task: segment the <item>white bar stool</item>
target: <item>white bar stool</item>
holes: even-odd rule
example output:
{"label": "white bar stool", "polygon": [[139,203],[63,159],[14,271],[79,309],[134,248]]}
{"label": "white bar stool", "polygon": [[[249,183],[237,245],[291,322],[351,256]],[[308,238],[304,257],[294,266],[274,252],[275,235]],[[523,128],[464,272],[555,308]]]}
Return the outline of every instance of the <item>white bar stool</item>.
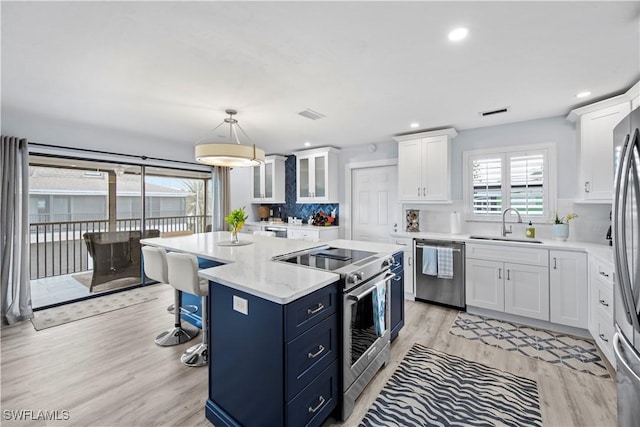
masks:
{"label": "white bar stool", "polygon": [[186,350],[180,358],[183,364],[194,367],[207,365],[208,361],[207,315],[208,281],[200,279],[198,275],[198,259],[195,255],[173,252],[167,253],[168,274],[169,284],[182,291],[201,296],[202,300],[202,309],[201,313],[202,327],[202,342]]}
{"label": "white bar stool", "polygon": [[[172,346],[184,343],[196,337],[200,329],[188,325],[182,326],[180,315],[181,313],[181,290],[176,288],[174,295],[174,306],[179,308],[174,311],[174,326],[173,328],[163,332],[156,337],[155,343],[160,346]],[[142,246],[143,258],[143,262],[145,274],[150,278],[159,282],[169,284],[168,271],[167,254],[164,249],[150,246]]]}

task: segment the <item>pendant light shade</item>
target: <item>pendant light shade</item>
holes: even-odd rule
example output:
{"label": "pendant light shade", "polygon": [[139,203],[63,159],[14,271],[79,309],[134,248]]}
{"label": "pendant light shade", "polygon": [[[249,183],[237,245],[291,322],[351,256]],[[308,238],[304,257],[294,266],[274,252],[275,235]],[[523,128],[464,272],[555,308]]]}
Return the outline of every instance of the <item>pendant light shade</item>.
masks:
{"label": "pendant light shade", "polygon": [[238,112],[232,109],[227,109],[225,112],[229,114],[229,118],[225,118],[223,122],[214,129],[216,129],[225,123],[228,123],[230,127],[230,139],[235,139],[236,143],[209,143],[197,144],[195,147],[195,158],[198,162],[214,166],[237,167],[247,167],[259,165],[264,162],[265,156],[265,152],[254,145],[242,145],[239,140],[236,127],[240,129],[245,134],[238,124],[237,120],[232,117]]}

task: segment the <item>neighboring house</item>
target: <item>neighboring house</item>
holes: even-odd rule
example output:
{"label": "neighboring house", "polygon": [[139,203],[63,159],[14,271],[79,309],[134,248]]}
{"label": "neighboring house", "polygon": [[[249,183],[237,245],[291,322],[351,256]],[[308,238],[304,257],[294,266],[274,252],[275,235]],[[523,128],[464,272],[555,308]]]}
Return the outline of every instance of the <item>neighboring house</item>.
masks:
{"label": "neighboring house", "polygon": [[[41,167],[32,166],[30,170],[30,201],[29,210],[31,223],[97,220],[108,220],[108,203],[109,177],[107,172]],[[187,216],[187,198],[194,194],[185,189],[167,187],[147,182],[145,185],[147,217]],[[117,194],[116,199],[117,219],[141,218],[141,184],[139,175],[125,174],[117,177]]]}

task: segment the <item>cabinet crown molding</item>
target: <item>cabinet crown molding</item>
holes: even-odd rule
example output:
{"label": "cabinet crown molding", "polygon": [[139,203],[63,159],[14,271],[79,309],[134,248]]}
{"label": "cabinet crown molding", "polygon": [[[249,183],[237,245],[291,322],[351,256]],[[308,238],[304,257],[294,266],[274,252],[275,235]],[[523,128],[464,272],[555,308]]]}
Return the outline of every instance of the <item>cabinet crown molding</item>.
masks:
{"label": "cabinet crown molding", "polygon": [[442,129],[431,131],[415,133],[396,136],[392,138],[397,142],[422,138],[441,136],[448,136],[451,138],[457,137],[457,131],[453,128],[445,128],[447,129]]}
{"label": "cabinet crown molding", "polygon": [[577,122],[580,117],[585,114],[625,102],[629,102],[634,98],[640,96],[640,81],[631,87],[628,91],[623,94],[609,98],[571,110],[569,114],[567,115],[566,120],[573,122]]}
{"label": "cabinet crown molding", "polygon": [[304,150],[294,151],[293,154],[297,156],[302,155],[312,154],[323,153],[338,153],[341,151],[339,148],[331,147],[320,147],[318,148],[308,149]]}

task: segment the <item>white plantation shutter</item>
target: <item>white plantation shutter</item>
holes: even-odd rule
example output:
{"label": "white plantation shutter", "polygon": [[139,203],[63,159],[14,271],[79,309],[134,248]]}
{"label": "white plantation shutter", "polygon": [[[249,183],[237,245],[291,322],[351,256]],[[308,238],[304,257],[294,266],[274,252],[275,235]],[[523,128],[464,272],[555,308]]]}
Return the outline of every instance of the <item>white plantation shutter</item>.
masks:
{"label": "white plantation shutter", "polygon": [[522,214],[528,216],[536,216],[541,217],[544,213],[544,171],[545,157],[543,153],[537,153],[535,154],[525,154],[521,155],[517,154],[510,156],[510,206],[516,208]]}
{"label": "white plantation shutter", "polygon": [[504,209],[511,207],[515,208],[526,218],[548,218],[550,214],[549,188],[549,149],[538,146],[526,151],[516,150],[500,152],[496,151],[492,152],[487,151],[465,154],[468,180],[470,191],[466,197],[470,214],[477,219],[492,217],[498,218]]}
{"label": "white plantation shutter", "polygon": [[480,158],[472,160],[473,192],[473,214],[494,214],[502,212],[502,181],[503,157],[494,157],[492,158]]}

